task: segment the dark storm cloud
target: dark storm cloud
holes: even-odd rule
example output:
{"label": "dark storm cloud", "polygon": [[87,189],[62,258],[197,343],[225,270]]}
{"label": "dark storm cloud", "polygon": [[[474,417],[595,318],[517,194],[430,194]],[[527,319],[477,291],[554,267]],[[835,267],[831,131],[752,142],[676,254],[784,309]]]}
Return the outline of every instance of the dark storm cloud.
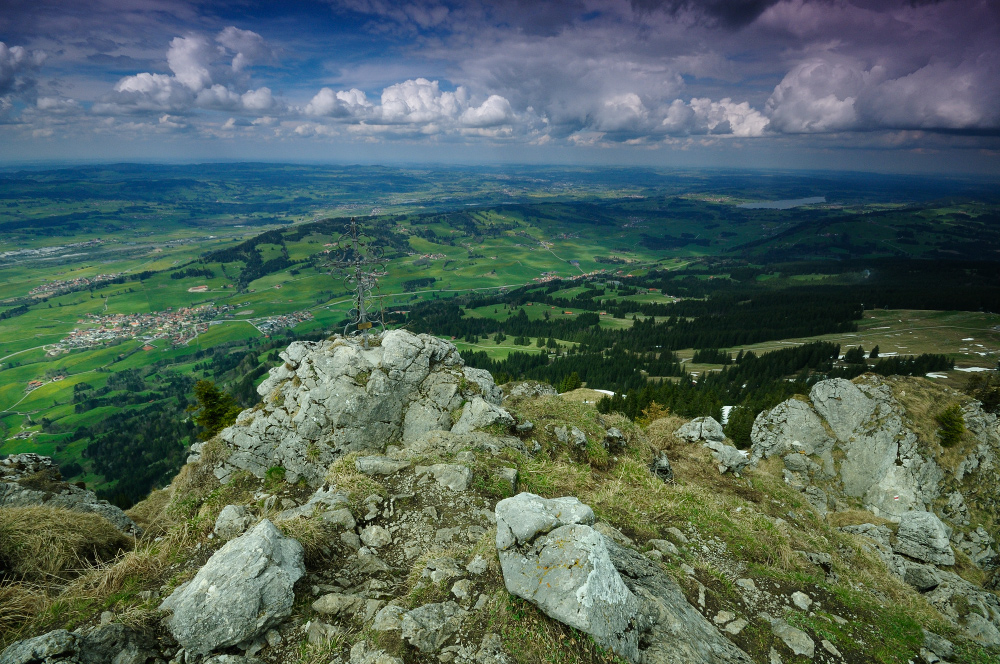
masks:
{"label": "dark storm cloud", "polygon": [[673,14],[681,12],[688,12],[702,15],[717,22],[726,27],[733,28],[745,26],[759,17],[769,7],[776,4],[779,0],[631,0],[631,5],[635,8],[642,11],[663,10]]}

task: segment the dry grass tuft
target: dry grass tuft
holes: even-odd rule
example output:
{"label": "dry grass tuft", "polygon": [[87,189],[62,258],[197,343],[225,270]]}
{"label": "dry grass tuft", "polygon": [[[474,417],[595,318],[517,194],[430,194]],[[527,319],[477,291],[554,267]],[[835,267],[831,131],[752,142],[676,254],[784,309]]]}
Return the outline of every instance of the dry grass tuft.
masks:
{"label": "dry grass tuft", "polygon": [[32,506],[0,509],[0,560],[4,569],[23,580],[39,582],[92,562],[112,559],[122,551],[132,548],[134,542],[100,515],[44,506]]}
{"label": "dry grass tuft", "polygon": [[[0,583],[0,636],[6,634],[44,610],[49,601],[43,588],[23,582]],[[0,650],[2,650],[4,640],[0,637]]]}
{"label": "dry grass tuft", "polygon": [[[163,527],[162,516],[172,497],[171,490],[168,488],[151,492],[148,496],[125,512],[145,532]],[[162,531],[158,530],[155,535],[161,535]]]}
{"label": "dry grass tuft", "polygon": [[859,510],[849,510],[834,512],[830,512],[827,516],[827,523],[833,528],[841,528],[847,526],[864,524],[885,525],[891,529],[895,530],[899,525],[887,519],[879,517],[866,510],[857,509]]}
{"label": "dry grass tuft", "polygon": [[326,526],[318,519],[297,517],[297,518],[276,522],[276,526],[283,534],[296,540],[303,546],[306,564],[311,568],[325,559],[326,555],[324,549],[328,549],[328,543],[334,539],[334,529]]}
{"label": "dry grass tuft", "polygon": [[357,471],[355,467],[355,460],[363,454],[359,452],[353,452],[336,460],[329,468],[325,480],[338,490],[347,494],[351,511],[357,513],[366,497],[373,495],[388,496],[386,488],[381,484],[364,474]]}

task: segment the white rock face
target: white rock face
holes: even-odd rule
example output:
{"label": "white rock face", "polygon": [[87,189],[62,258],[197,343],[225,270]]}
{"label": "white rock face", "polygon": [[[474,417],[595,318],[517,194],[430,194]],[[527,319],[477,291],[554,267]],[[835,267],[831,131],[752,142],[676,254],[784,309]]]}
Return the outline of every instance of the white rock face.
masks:
{"label": "white rock face", "polygon": [[834,442],[827,433],[822,421],[810,405],[796,399],[789,399],[769,411],[765,411],[758,415],[754,423],[751,436],[753,441],[751,460],[755,463],[762,458],[768,458],[772,456],[783,456],[790,452],[804,451],[808,454],[820,455],[832,448]]}
{"label": "white rock face", "polygon": [[271,522],[265,519],[244,535],[228,542],[213,555],[192,580],[180,586],[162,602],[159,608],[174,612],[165,622],[176,640],[191,654],[204,654],[251,640],[290,615],[294,599],[293,585],[305,572],[302,546],[296,541],[281,534]]}
{"label": "white rock face", "polygon": [[327,468],[336,457],[354,450],[380,451],[389,443],[415,441],[428,432],[452,429],[453,416],[466,401],[463,429],[467,431],[499,421],[514,424],[510,415],[500,407],[502,393],[486,371],[465,367],[454,345],[431,336],[392,329],[377,338],[378,345],[365,349],[357,339],[340,337],[320,342],[294,342],[280,355],[286,363],[274,369],[257,390],[264,398],[262,407],[242,412],[234,425],[219,434],[232,452],[214,471],[224,483],[235,470],[246,470],[262,478],[269,467],[284,466],[287,480],[294,483],[301,477],[314,486],[321,484]]}
{"label": "white rock face", "polygon": [[810,398],[817,413],[825,419],[839,440],[848,441],[860,424],[866,421],[874,413],[875,403],[849,381],[844,379],[832,379],[816,383],[810,392]]}
{"label": "white rock face", "polygon": [[[873,378],[870,384],[862,384],[864,390],[843,379],[820,381],[811,390],[811,403],[790,399],[757,416],[751,435],[752,444],[750,456],[753,463],[770,456],[781,455],[785,461],[785,479],[791,485],[804,490],[813,490],[809,500],[822,512],[826,509],[826,500],[813,500],[818,494],[814,483],[839,479],[839,490],[850,497],[861,498],[867,508],[882,516],[895,519],[912,510],[926,510],[938,495],[943,472],[933,460],[919,453],[916,435],[906,427],[901,417],[902,409],[880,378]],[[842,461],[835,461],[833,452],[836,447],[843,452]],[[835,434],[836,440],[827,433],[827,428]]]}

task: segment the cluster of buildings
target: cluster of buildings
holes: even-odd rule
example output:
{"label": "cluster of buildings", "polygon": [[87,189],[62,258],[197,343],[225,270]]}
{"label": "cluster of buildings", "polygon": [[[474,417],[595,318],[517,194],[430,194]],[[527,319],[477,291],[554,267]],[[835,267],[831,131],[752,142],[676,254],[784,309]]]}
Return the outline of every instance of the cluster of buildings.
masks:
{"label": "cluster of buildings", "polygon": [[90,314],[77,322],[89,327],[74,329],[66,338],[54,345],[58,349],[90,348],[128,339],[140,339],[148,341],[165,338],[175,345],[185,344],[208,329],[209,322],[229,313],[234,308],[230,305],[215,306],[207,304],[196,307],[149,313],[100,315]]}
{"label": "cluster of buildings", "polygon": [[111,273],[109,274],[99,274],[93,277],[82,277],[74,279],[64,280],[56,280],[44,283],[34,288],[29,292],[29,296],[37,298],[43,298],[72,291],[81,290],[102,283],[110,281],[120,276],[123,273]]}
{"label": "cluster of buildings", "polygon": [[308,311],[298,311],[289,314],[274,316],[259,320],[254,320],[253,323],[263,334],[268,335],[281,329],[293,327],[302,322],[312,320],[314,317],[312,313]]}
{"label": "cluster of buildings", "polygon": [[25,392],[31,392],[50,382],[57,382],[62,380],[67,376],[63,375],[57,375],[47,380],[30,380],[26,386]]}

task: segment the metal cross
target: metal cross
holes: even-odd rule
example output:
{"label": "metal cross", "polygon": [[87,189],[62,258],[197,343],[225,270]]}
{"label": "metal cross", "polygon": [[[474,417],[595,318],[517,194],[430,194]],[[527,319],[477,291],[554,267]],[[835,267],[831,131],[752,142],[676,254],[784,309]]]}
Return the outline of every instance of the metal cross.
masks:
{"label": "metal cross", "polygon": [[330,264],[346,273],[344,277],[344,283],[349,291],[353,291],[353,307],[348,314],[349,321],[344,330],[344,336],[361,333],[363,346],[367,348],[369,332],[375,324],[385,330],[385,325],[381,297],[372,295],[373,291],[378,292],[377,277],[386,272],[382,249],[371,244],[370,236],[362,235],[356,220],[352,217],[346,230],[337,241],[333,259]]}

